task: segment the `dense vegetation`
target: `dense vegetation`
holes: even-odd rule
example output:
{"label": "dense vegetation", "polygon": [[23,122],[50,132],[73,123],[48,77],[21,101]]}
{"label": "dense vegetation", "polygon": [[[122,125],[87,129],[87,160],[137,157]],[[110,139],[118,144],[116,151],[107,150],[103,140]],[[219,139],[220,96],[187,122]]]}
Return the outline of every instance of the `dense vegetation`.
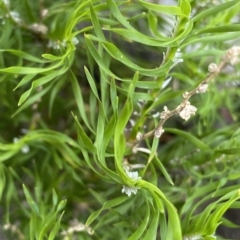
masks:
{"label": "dense vegetation", "polygon": [[0,0],[0,100],[0,219],[1,223],[0,238],[21,240],[68,239],[104,239],[154,240],[200,240],[227,239],[217,233],[218,227],[239,228],[234,219],[227,219],[224,214],[229,208],[240,209],[239,155],[240,149],[239,111],[240,107],[239,57],[240,53],[240,0],[187,0],[171,1],[171,5],[161,5],[156,1],[131,0],[127,1],[101,0],[50,1],[38,0]]}

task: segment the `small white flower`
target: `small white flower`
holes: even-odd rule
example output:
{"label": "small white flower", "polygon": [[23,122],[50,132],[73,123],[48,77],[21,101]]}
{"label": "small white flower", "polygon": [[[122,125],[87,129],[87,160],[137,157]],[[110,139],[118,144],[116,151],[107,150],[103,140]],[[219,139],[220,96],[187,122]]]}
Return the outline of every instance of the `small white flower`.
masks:
{"label": "small white flower", "polygon": [[47,33],[48,29],[46,25],[39,23],[34,23],[30,25],[29,28],[30,29],[36,33],[38,33],[44,35]]}
{"label": "small white flower", "polygon": [[[21,152],[25,154],[29,152],[30,150],[29,146],[25,144],[25,145],[22,146],[21,151]],[[19,142],[19,138],[15,137],[14,137],[13,141],[14,143],[18,143]]]}
{"label": "small white flower", "polygon": [[[63,47],[67,47],[67,41],[64,39],[62,42],[58,41],[53,41],[51,40],[49,41],[47,46],[49,47],[47,48],[60,49],[60,43]],[[79,42],[79,41],[75,36],[71,41],[73,45],[77,45]]]}
{"label": "small white flower", "polygon": [[79,41],[75,36],[71,41],[73,45],[77,45],[79,42]]}
{"label": "small white flower", "polygon": [[142,178],[138,176],[138,172],[136,171],[126,171],[127,175],[133,180],[139,180]]}
{"label": "small white flower", "polygon": [[[126,193],[129,196],[131,196],[132,192],[134,194],[136,194],[139,188],[137,187],[127,186],[123,186],[122,191],[122,193]],[[136,171],[131,171],[125,170],[127,174],[131,179],[137,181],[135,180],[139,180],[142,178],[138,176],[138,172]]]}
{"label": "small white flower", "polygon": [[187,121],[191,116],[191,115],[195,115],[195,113],[197,109],[197,108],[191,105],[190,102],[187,102],[185,107],[180,111],[179,116],[183,119]]}
{"label": "small white flower", "polygon": [[143,138],[143,134],[140,132],[138,132],[136,136],[136,140],[139,141]]}
{"label": "small white flower", "polygon": [[157,128],[154,133],[154,135],[156,138],[160,138],[162,134],[164,131],[162,128],[161,126],[161,128]]}
{"label": "small white flower", "polygon": [[136,123],[133,119],[130,119],[129,122],[132,127],[135,126],[135,122]]}
{"label": "small white flower", "polygon": [[3,0],[3,2],[5,5],[5,6],[9,7],[10,5],[10,4],[9,0]]}
{"label": "small white flower", "polygon": [[76,232],[82,232],[84,231],[91,235],[95,232],[94,231],[91,227],[87,226],[80,222],[76,219],[75,219],[71,221],[70,220],[70,225],[67,230],[62,231],[61,234],[61,235],[66,236],[70,234],[72,234]]}
{"label": "small white flower", "polygon": [[188,98],[189,96],[189,92],[185,91],[187,92],[184,92],[182,96],[184,97],[182,98]]}
{"label": "small white flower", "polygon": [[160,112],[157,112],[153,114],[152,115],[153,118],[158,118],[160,114],[158,113]]}
{"label": "small white flower", "polygon": [[229,49],[226,53],[226,57],[229,62],[233,65],[234,65],[240,62],[239,56],[240,54],[240,47],[238,46],[233,46],[233,47]]}
{"label": "small white flower", "polygon": [[55,49],[59,49],[60,48],[58,43],[55,41],[49,40],[47,47],[50,48]]}
{"label": "small white flower", "polygon": [[170,112],[167,107],[168,106],[164,106],[163,110],[164,108],[164,110],[165,111],[161,112],[160,117],[160,119],[165,119],[169,112]]}
{"label": "small white flower", "polygon": [[14,11],[10,11],[9,16],[10,14],[10,16],[15,22],[20,23],[22,21],[18,12]]}
{"label": "small white flower", "polygon": [[217,72],[218,70],[218,65],[215,63],[210,63],[208,67],[208,71],[211,73]]}
{"label": "small white flower", "polygon": [[138,190],[139,189],[135,187],[123,186],[122,191],[122,193],[126,193],[128,196],[129,198],[133,192],[134,195],[135,194],[136,194]]}
{"label": "small white flower", "polygon": [[31,150],[30,149],[28,145],[24,145],[21,149],[22,153],[26,154],[27,153]]}
{"label": "small white flower", "polygon": [[196,91],[196,93],[205,93],[206,92],[208,88],[208,84],[206,83],[201,83]]}
{"label": "small white flower", "polygon": [[45,18],[48,14],[48,9],[43,9],[41,12],[41,17]]}

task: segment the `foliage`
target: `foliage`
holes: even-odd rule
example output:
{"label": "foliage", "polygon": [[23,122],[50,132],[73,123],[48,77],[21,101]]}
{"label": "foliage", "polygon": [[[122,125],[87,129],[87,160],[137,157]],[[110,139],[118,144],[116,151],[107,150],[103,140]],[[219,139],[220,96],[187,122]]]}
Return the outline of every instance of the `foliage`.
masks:
{"label": "foliage", "polygon": [[220,239],[216,231],[220,225],[236,228],[237,224],[225,218],[224,213],[230,208],[240,208],[238,158],[240,149],[239,118],[239,64],[240,47],[234,47],[239,41],[239,1],[180,0],[168,5],[160,5],[155,1],[134,0],[130,1],[96,0],[57,1],[1,0],[0,5],[1,25],[0,52],[0,95],[1,99],[0,144],[0,210],[2,233],[10,239],[115,239],[160,239],[165,240]]}

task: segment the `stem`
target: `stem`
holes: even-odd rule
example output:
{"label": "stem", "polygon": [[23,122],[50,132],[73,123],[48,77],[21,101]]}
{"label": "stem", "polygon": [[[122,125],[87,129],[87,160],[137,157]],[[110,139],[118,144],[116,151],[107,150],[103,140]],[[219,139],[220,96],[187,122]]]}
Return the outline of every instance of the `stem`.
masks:
{"label": "stem", "polygon": [[[166,121],[167,120],[174,115],[179,113],[180,112],[185,108],[188,101],[194,94],[198,93],[202,85],[202,84],[206,84],[219,74],[229,61],[228,57],[226,55],[214,71],[208,74],[205,78],[196,88],[189,92],[186,92],[183,97],[184,97],[183,101],[181,102],[179,106],[178,106],[173,110],[169,111],[164,118],[165,119],[161,119],[156,128],[142,135],[140,139],[136,139],[132,142],[129,143],[129,146],[134,147],[144,139],[148,138],[156,134],[157,131],[161,133],[162,129],[163,129],[163,125]],[[159,137],[162,135],[160,134],[161,135],[157,137]]]}

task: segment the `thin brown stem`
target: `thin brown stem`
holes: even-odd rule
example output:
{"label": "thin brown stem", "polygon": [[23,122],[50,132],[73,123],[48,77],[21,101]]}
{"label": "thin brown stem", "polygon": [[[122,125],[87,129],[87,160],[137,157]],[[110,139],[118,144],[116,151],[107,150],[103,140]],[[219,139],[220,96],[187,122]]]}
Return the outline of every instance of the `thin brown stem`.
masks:
{"label": "thin brown stem", "polygon": [[159,122],[156,128],[144,134],[139,138],[128,144],[133,148],[137,145],[143,140],[152,136],[161,137],[161,135],[163,131],[163,126],[166,121],[171,117],[174,115],[179,114],[186,106],[189,102],[187,101],[194,95],[201,92],[201,88],[206,84],[206,85],[215,77],[219,74],[229,61],[229,58],[226,53],[226,55],[220,63],[219,65],[214,64],[214,69],[210,69],[211,72],[207,75],[203,81],[194,89],[189,92],[185,92],[183,96],[183,101],[174,110],[168,111],[166,113],[164,117]]}

